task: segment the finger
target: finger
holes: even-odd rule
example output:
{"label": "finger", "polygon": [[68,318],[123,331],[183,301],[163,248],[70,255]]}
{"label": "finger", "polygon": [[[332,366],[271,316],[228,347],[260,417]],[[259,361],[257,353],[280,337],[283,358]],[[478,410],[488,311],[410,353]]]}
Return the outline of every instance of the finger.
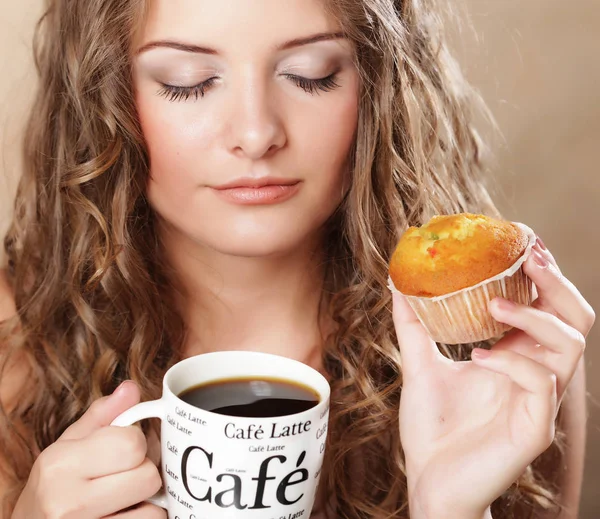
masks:
{"label": "finger", "polygon": [[579,291],[558,269],[538,247],[534,247],[531,255],[524,265],[524,271],[536,286],[539,296],[535,305],[544,309],[552,308],[557,315],[584,335],[588,334],[595,320],[595,315],[591,306]]}
{"label": "finger", "polygon": [[538,235],[534,247],[555,266],[560,273],[560,269],[556,260],[553,255],[547,247]]}
{"label": "finger", "polygon": [[490,304],[490,310],[495,320],[508,324],[525,332],[535,341],[556,352],[569,356],[575,363],[579,360],[585,348],[585,339],[581,332],[570,326],[552,314],[525,305],[521,305],[501,298],[494,298]]}
{"label": "finger", "polygon": [[64,431],[59,440],[74,440],[84,438],[99,429],[110,424],[115,418],[140,401],[140,393],[137,384],[131,381],[126,381],[121,385],[112,394],[94,401],[82,417]]}
{"label": "finger", "polygon": [[500,340],[490,347],[493,350],[506,350],[513,351],[520,354],[525,355],[534,360],[539,361],[535,356],[536,351],[541,348],[541,345],[534,339],[521,330],[516,328],[513,328]]}
{"label": "finger", "polygon": [[564,393],[574,374],[573,369],[570,363],[564,361],[564,357],[560,354],[539,344],[538,342],[521,330],[514,329],[492,346],[491,350],[511,351],[527,357],[542,365],[557,375],[557,394],[560,402]]}
{"label": "finger", "polygon": [[[525,332],[531,339],[512,349],[538,362],[557,375],[557,393],[560,400],[572,378],[578,363],[583,354],[585,347],[585,338],[580,332],[565,323],[555,316],[543,311],[497,298],[491,302],[490,309],[494,318],[501,322],[509,324]],[[543,346],[538,348],[537,343]],[[502,344],[497,349],[502,349]]]}
{"label": "finger", "polygon": [[[531,307],[550,313],[555,316],[559,317],[558,312],[545,300],[539,297],[538,297],[532,302]],[[532,285],[532,291],[533,289],[537,290],[535,284]]]}
{"label": "finger", "polygon": [[[532,295],[534,296],[534,300],[532,306],[539,309],[553,314],[558,316],[557,311],[548,304],[544,299],[539,297],[539,293],[537,287],[534,282],[532,285]],[[549,261],[556,269],[559,273],[561,271],[554,257],[546,247],[540,237],[538,235],[534,249]]]}
{"label": "finger", "polygon": [[486,350],[478,348],[474,348],[472,354],[472,360],[477,364],[492,371],[506,375],[521,388],[533,394],[544,394],[546,397],[556,386],[556,377],[554,373],[538,363],[526,357],[511,351],[502,351]]}
{"label": "finger", "polygon": [[82,440],[66,440],[71,443],[69,454],[74,464],[78,465],[77,473],[84,478],[92,479],[131,470],[139,466],[144,462],[147,452],[147,441],[141,429],[135,426],[130,426],[121,428],[105,426]]}
{"label": "finger", "polygon": [[164,509],[148,503],[145,503],[132,509],[108,516],[106,516],[102,519],[167,519],[167,513]]}
{"label": "finger", "polygon": [[558,399],[557,392],[557,378],[555,374],[540,364],[526,357],[511,351],[498,351],[475,348],[472,352],[472,359],[475,364],[486,369],[508,376],[515,384],[530,394],[528,401],[527,410],[533,422],[541,427],[553,421],[556,414],[557,403]]}
{"label": "finger", "polygon": [[443,356],[439,351],[436,344],[431,338],[421,323],[405,297],[398,292],[393,292],[393,318],[402,360],[402,369],[404,376],[408,377],[416,375],[420,371],[437,362],[450,361]]}
{"label": "finger", "polygon": [[130,471],[98,478],[87,482],[86,497],[89,504],[90,514],[94,517],[102,517],[116,513],[143,502],[153,496],[163,486],[157,467],[147,457],[140,466]]}
{"label": "finger", "polygon": [[557,270],[561,270],[560,269],[556,260],[546,245],[540,237],[536,235],[536,239],[534,247],[539,251],[555,266]]}

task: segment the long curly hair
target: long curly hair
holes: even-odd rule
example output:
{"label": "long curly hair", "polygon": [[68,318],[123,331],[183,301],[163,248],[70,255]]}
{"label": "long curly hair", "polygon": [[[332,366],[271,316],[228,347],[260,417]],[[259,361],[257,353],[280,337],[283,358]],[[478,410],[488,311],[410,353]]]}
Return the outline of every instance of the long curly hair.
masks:
{"label": "long curly hair", "polygon": [[[9,279],[15,295],[17,316],[0,324],[0,378],[16,358],[26,361],[32,372],[14,408],[0,408],[0,448],[9,485],[4,496],[4,511],[13,509],[37,455],[83,414],[92,401],[113,391],[127,377],[139,383],[143,399],[159,398],[163,373],[179,359],[186,326],[174,303],[172,288],[177,281],[167,263],[156,229],[156,218],[145,196],[150,161],[135,109],[131,74],[131,40],[145,18],[144,0],[46,0],[46,9],[36,28],[33,48],[39,82],[23,142],[23,167],[12,223],[5,241]],[[433,215],[467,211],[498,215],[483,182],[485,149],[473,125],[475,110],[485,110],[478,95],[465,81],[447,46],[441,7],[433,0],[327,0],[324,4],[356,46],[355,63],[362,79],[356,143],[352,150],[352,184],[347,196],[328,222],[325,292],[331,304],[327,310],[339,326],[323,345],[323,362],[332,380],[331,421],[323,485],[333,508],[331,516],[350,519],[408,517],[405,469],[397,422],[402,383],[402,366],[391,316],[391,296],[387,288],[387,262],[400,235],[409,225],[419,225]],[[534,464],[494,505],[494,517],[531,517],[536,509],[557,507],[556,487]],[[443,352],[454,359],[468,359],[473,345],[449,348],[439,345]],[[545,457],[560,455],[557,441]]]}

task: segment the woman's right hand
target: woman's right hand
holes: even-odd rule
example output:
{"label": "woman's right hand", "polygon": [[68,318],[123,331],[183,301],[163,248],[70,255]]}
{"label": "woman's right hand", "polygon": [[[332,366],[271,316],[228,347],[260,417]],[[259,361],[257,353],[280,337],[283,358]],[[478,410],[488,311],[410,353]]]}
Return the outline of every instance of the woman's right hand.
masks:
{"label": "woman's right hand", "polygon": [[42,452],[34,464],[28,481],[13,512],[12,519],[96,519],[107,518],[132,519],[163,519],[167,517],[165,510],[146,503],[137,508],[123,511],[146,500],[157,492],[163,484],[158,469],[147,456],[147,445],[145,436],[137,426],[117,427],[108,425],[120,414],[140,401],[139,389],[135,383],[127,380],[112,395],[96,400],[81,418],[67,429],[57,441]]}

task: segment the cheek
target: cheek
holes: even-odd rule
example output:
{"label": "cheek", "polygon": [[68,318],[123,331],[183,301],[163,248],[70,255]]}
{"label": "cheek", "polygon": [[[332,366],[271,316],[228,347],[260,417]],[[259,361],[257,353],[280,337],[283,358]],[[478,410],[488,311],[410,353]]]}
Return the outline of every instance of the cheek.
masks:
{"label": "cheek", "polygon": [[302,160],[306,161],[306,169],[322,192],[320,196],[340,202],[340,193],[347,187],[348,173],[348,159],[355,142],[358,119],[358,105],[355,98],[347,96],[327,106],[327,110],[313,114],[312,119],[307,126],[302,147]]}
{"label": "cheek", "polygon": [[140,122],[147,145],[150,159],[151,169],[148,192],[150,198],[155,201],[158,193],[163,198],[171,199],[176,203],[183,203],[205,180],[200,167],[207,152],[214,143],[214,130],[209,118],[193,117],[193,110],[185,110],[185,104],[170,103],[159,97],[146,94],[138,96],[137,105]]}

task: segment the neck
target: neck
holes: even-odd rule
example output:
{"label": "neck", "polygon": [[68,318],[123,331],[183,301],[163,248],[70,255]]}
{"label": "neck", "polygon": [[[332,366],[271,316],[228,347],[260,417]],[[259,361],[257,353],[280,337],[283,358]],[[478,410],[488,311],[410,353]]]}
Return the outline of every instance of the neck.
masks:
{"label": "neck", "polygon": [[301,361],[321,370],[321,347],[326,325],[319,308],[323,291],[324,267],[321,237],[316,237],[290,252],[264,257],[244,257],[227,255],[193,242],[175,231],[165,228],[161,232],[169,263],[174,269],[179,283],[183,290],[179,298],[188,333],[182,352],[184,357],[213,351],[234,350],[247,350],[278,354]]}

